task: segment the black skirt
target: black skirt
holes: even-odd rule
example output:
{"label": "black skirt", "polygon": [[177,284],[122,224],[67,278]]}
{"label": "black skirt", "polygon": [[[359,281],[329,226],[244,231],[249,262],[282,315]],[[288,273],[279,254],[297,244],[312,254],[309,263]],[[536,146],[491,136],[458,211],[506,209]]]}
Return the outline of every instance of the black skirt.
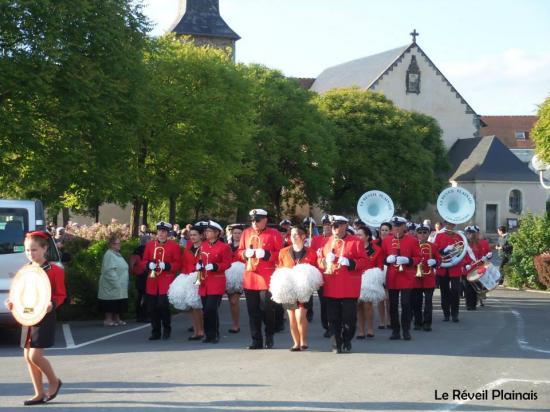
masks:
{"label": "black skirt", "polygon": [[55,310],[50,311],[52,312],[47,313],[45,317],[36,325],[28,327],[23,325],[22,329],[21,342],[21,347],[25,348],[29,342],[31,348],[48,348],[54,346],[55,342],[56,316]]}
{"label": "black skirt", "polygon": [[104,313],[112,313],[119,314],[127,312],[128,308],[128,299],[106,300],[98,299],[99,304],[99,310]]}

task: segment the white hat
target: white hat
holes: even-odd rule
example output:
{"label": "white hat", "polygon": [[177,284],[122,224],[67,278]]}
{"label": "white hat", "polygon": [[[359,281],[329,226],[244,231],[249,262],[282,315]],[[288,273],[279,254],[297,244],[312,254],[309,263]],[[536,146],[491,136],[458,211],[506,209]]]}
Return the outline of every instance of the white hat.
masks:
{"label": "white hat", "polygon": [[221,232],[223,232],[223,228],[217,222],[210,220],[207,223],[207,228],[212,228]]}
{"label": "white hat", "polygon": [[348,223],[349,221],[346,217],[339,215],[331,215],[329,218],[330,222],[333,223],[339,222],[340,223]]}
{"label": "white hat", "polygon": [[252,209],[249,213],[249,215],[251,218],[262,217],[267,217],[268,213],[263,209]]}
{"label": "white hat", "polygon": [[479,233],[480,230],[478,226],[474,225],[470,225],[472,226],[466,226],[464,230],[467,232],[478,233]]}
{"label": "white hat", "polygon": [[400,225],[405,224],[407,223],[407,219],[404,218],[399,216],[395,216],[391,219],[390,223],[392,223],[392,225]]}
{"label": "white hat", "polygon": [[352,234],[356,234],[356,231],[352,226],[348,225],[346,230],[350,233]]}
{"label": "white hat", "polygon": [[159,230],[165,230],[170,231],[172,228],[172,224],[171,224],[167,222],[161,221],[156,224],[156,229]]}
{"label": "white hat", "polygon": [[279,224],[279,226],[287,225],[291,225],[292,223],[291,221],[287,219],[283,219]]}
{"label": "white hat", "polygon": [[314,218],[312,217],[305,217],[303,220],[303,224],[305,225],[309,225],[310,223],[314,225],[316,225],[316,222]]}

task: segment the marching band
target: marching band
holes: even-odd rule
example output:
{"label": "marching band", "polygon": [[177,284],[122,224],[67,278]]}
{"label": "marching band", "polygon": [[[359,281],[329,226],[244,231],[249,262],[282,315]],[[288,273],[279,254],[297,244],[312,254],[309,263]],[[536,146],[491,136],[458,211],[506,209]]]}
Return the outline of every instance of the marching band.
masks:
{"label": "marching band", "polygon": [[[193,340],[204,337],[204,342],[219,342],[218,310],[223,294],[227,293],[230,303],[232,322],[231,334],[240,331],[238,309],[240,294],[244,291],[249,318],[251,339],[249,349],[273,348],[276,330],[276,312],[278,307],[286,308],[293,345],[289,350],[296,352],[308,349],[308,324],[314,292],[319,296],[321,324],[325,330],[324,336],[332,338],[332,349],[337,353],[351,352],[353,338],[362,339],[374,337],[373,304],[380,305],[380,329],[386,328],[384,301],[389,300],[389,315],[392,331],[390,340],[412,340],[411,323],[416,331],[432,331],[433,294],[437,286],[440,290],[443,320],[458,322],[460,295],[464,292],[467,310],[474,310],[488,291],[496,287],[500,274],[489,262],[492,256],[487,240],[479,239],[479,226],[467,226],[464,233],[456,230],[456,224],[470,220],[474,213],[468,202],[470,194],[463,189],[449,188],[439,196],[453,203],[452,207],[438,200],[438,209],[445,225],[435,233],[427,220],[417,225],[400,216],[395,216],[391,199],[384,199],[385,193],[376,191],[373,201],[391,204],[388,212],[374,217],[364,215],[350,226],[348,218],[340,215],[323,214],[321,235],[313,236],[313,219],[307,216],[302,223],[310,226],[294,225],[287,219],[280,221],[280,232],[268,226],[268,212],[262,209],[250,210],[251,225],[232,224],[228,228],[228,244],[219,239],[224,229],[214,221],[198,222],[190,232],[191,239],[181,256],[183,272],[195,271],[197,278],[196,289],[173,287],[171,301],[201,295],[202,309],[193,309]],[[160,320],[165,328],[164,338],[170,335],[169,318],[161,301],[179,263],[168,249],[170,243],[162,236],[168,224],[159,222],[159,238],[146,244],[145,259],[152,275],[148,277],[147,292],[151,301],[152,339],[160,337]],[[375,210],[380,209],[364,201],[360,205]],[[159,242],[166,248],[158,255]],[[206,240],[199,238],[199,233],[206,235]],[[373,236],[372,228],[376,228],[377,235]],[[355,336],[356,326],[360,332]]]}

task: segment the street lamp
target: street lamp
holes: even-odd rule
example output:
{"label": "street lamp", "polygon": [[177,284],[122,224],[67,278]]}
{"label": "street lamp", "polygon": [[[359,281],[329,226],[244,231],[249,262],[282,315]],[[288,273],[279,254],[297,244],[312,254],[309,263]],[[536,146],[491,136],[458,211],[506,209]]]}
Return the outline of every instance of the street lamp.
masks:
{"label": "street lamp", "polygon": [[545,171],[550,170],[550,164],[541,159],[536,155],[534,155],[531,161],[531,164],[534,170],[535,170],[539,173],[540,181],[541,185],[546,189],[550,189],[550,186],[549,186],[545,184],[543,175]]}

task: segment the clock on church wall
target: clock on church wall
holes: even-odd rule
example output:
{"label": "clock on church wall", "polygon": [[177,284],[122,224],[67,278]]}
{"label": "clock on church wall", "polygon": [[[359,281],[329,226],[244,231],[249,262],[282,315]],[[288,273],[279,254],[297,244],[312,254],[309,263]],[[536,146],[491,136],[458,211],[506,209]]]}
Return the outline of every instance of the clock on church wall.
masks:
{"label": "clock on church wall", "polygon": [[420,86],[421,74],[418,65],[416,61],[416,56],[411,56],[411,61],[408,67],[406,74],[406,92],[407,94],[411,93],[420,94]]}

